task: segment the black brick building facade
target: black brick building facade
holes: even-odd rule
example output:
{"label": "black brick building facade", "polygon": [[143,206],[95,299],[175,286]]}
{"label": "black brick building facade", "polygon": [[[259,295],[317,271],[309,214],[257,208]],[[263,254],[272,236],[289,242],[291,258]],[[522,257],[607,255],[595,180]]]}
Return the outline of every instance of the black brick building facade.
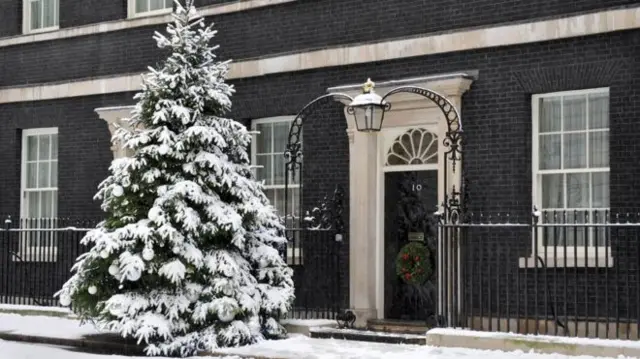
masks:
{"label": "black brick building facade", "polygon": [[[610,90],[610,210],[631,211],[639,210],[640,167],[635,163],[640,154],[640,131],[637,122],[640,116],[640,29],[631,30],[500,47],[492,47],[392,60],[232,79],[236,89],[231,117],[250,124],[253,119],[296,114],[307,102],[336,86],[361,82],[369,77],[379,82],[445,73],[478,71],[471,88],[463,97],[461,109],[465,130],[465,174],[471,190],[470,210],[481,212],[505,212],[526,219],[532,208],[532,94],[605,87]],[[465,1],[381,0],[374,3],[357,0],[301,0],[209,17],[217,25],[221,58],[239,61],[350,44],[367,43],[470,28],[492,27],[500,24],[556,18],[614,8],[639,6],[638,0],[575,0],[507,1],[483,0]],[[5,167],[0,173],[0,214],[20,217],[21,131],[32,128],[57,127],[59,132],[59,217],[99,218],[102,212],[92,198],[112,159],[107,125],[93,110],[102,107],[132,105],[133,92],[119,93],[5,103],[0,96],[0,161]],[[2,39],[21,34],[21,0],[0,0],[0,90],[37,84],[139,73],[162,57],[151,36],[165,25],[146,26],[89,35],[3,46]],[[337,185],[349,189],[349,144],[344,117],[338,106],[326,122],[304,124],[305,206],[312,207]],[[127,18],[127,1],[86,1],[60,0],[60,29]],[[487,263],[497,263],[494,253],[513,257],[491,281],[509,281],[508,271],[518,271],[517,259],[531,253],[530,238],[513,238],[514,233],[489,233],[479,253],[486,256]],[[342,307],[349,305],[349,242],[340,248]],[[637,269],[637,242],[632,251],[616,260],[628,270]],[[199,0],[199,6],[228,3],[233,1]],[[582,277],[567,284],[584,286]],[[500,289],[515,294],[514,286]],[[7,263],[9,256],[3,254],[1,260]],[[601,295],[590,290],[588,297]]]}

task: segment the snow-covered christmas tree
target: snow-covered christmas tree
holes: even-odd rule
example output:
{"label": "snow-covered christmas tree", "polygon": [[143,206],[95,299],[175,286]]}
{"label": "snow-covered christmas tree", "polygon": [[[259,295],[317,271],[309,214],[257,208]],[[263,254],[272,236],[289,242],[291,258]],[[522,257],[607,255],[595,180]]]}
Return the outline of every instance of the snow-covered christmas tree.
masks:
{"label": "snow-covered christmas tree", "polygon": [[224,116],[231,106],[233,87],[225,83],[229,63],[217,60],[210,42],[216,32],[197,15],[192,0],[183,5],[176,3],[173,23],[167,26],[167,36],[157,33],[154,37],[159,47],[172,52],[156,69],[151,68],[143,78],[142,92],[135,96],[137,103],[128,122],[132,130],[118,129],[113,139],[135,153],[130,157],[114,160],[110,168],[110,176],[100,185],[96,198],[101,200],[107,218],[84,237],[82,242],[93,247],[89,252],[79,257],[73,268],[73,276],[56,295],[81,318],[145,343],[147,355],[193,355],[198,351],[253,343],[263,338],[281,337],[286,332],[276,319],[288,313],[294,296],[292,273],[276,249],[285,242],[282,224],[263,192],[263,186],[252,177],[247,149],[252,136],[243,125]]}

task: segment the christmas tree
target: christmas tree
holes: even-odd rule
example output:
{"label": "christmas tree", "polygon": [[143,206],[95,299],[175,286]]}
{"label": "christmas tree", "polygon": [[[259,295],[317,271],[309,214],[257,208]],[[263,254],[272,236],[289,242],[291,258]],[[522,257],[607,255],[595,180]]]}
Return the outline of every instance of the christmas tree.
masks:
{"label": "christmas tree", "polygon": [[107,218],[84,236],[82,243],[91,246],[91,251],[80,256],[72,269],[73,276],[56,295],[81,318],[144,344],[147,355],[193,355],[198,351],[253,343],[263,338],[281,337],[286,332],[276,319],[287,313],[294,297],[292,271],[281,258],[277,248],[286,242],[281,221],[263,193],[263,187],[252,175],[247,150],[252,136],[243,125],[224,116],[231,107],[230,97],[235,89],[225,82],[229,63],[217,60],[210,42],[216,32],[196,14],[192,0],[187,0],[185,6],[176,3],[173,23],[167,26],[167,36],[157,33],[153,36],[160,48],[169,50],[170,54],[156,69],[150,68],[143,78],[142,92],[135,96],[137,103],[128,122],[132,130],[118,128],[113,140],[132,150],[133,156],[113,160],[109,177],[100,184],[96,198],[101,200]]}

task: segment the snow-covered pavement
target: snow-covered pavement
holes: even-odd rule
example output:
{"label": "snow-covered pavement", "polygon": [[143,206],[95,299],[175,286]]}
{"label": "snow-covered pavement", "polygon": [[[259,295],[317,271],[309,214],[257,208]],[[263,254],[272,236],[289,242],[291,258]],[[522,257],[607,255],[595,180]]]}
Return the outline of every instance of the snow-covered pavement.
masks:
{"label": "snow-covered pavement", "polygon": [[[50,359],[148,359],[148,357],[139,357],[123,356],[105,355],[91,354],[79,352],[65,348],[52,346],[21,343],[0,340],[0,357],[4,359],[39,359],[43,358]],[[233,359],[241,359],[236,356],[227,356],[218,358]]]}
{"label": "snow-covered pavement", "polygon": [[[265,341],[248,347],[221,349],[220,353],[225,354],[227,359],[236,358],[234,355],[295,359],[354,359],[358,358],[375,359],[412,359],[425,358],[433,359],[476,358],[499,359],[595,359],[587,356],[573,357],[556,354],[539,354],[516,352],[483,351],[467,349],[373,343],[327,339],[314,339],[299,335],[292,335],[290,339],[278,341]],[[87,335],[98,333],[90,324],[80,326],[78,321],[66,318],[0,313],[0,332],[37,336],[73,339],[79,339]],[[112,356],[81,353],[58,347],[0,341],[0,358],[5,359],[121,359],[134,357]]]}
{"label": "snow-covered pavement", "polygon": [[[514,352],[507,353],[491,351],[481,351],[465,349],[454,349],[369,343],[332,340],[312,339],[304,337],[297,337],[285,341],[265,343],[258,345],[264,349],[271,347],[273,357],[281,359],[286,352],[289,358],[304,359],[403,359],[478,359],[482,358],[491,359],[596,359],[592,357],[569,357],[561,355],[549,355]],[[146,357],[104,355],[83,353],[60,347],[20,343],[5,341],[0,340],[0,351],[2,359],[39,359],[43,358],[52,359],[142,359]],[[249,347],[237,350],[250,355],[254,350]],[[239,356],[230,356],[214,357],[222,359],[240,359]],[[260,350],[256,355],[269,357],[265,350]]]}

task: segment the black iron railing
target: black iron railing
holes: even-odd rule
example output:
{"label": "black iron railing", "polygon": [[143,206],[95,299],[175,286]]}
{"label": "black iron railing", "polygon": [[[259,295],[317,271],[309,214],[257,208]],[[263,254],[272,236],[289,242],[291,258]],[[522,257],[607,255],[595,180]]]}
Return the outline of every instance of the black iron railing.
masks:
{"label": "black iron railing", "polygon": [[640,215],[620,214],[605,211],[534,211],[531,217],[517,219],[512,216],[477,214],[465,215],[459,223],[441,223],[439,227],[441,243],[439,269],[443,271],[440,276],[440,312],[448,326],[490,331],[606,338],[639,339],[640,321]]}
{"label": "black iron railing", "polygon": [[[98,220],[77,220],[64,218],[46,219],[14,219],[7,216],[0,230],[0,303],[7,304],[46,306],[60,306],[59,302],[53,296],[71,276],[70,270],[79,255],[87,252],[90,248],[79,243],[85,234],[97,224]],[[285,230],[290,243],[283,250],[282,254],[294,271],[295,292],[296,298],[292,310],[287,317],[294,319],[335,319],[338,313],[347,306],[346,287],[348,283],[348,271],[341,255],[343,248],[343,235],[333,229],[321,228],[315,229],[302,228]]]}
{"label": "black iron railing", "polygon": [[9,304],[52,306],[58,305],[57,301],[53,296],[70,276],[70,270],[78,256],[90,249],[85,246],[81,245],[80,241],[90,228],[95,226],[97,220],[83,220],[63,218],[39,219],[13,219],[9,217],[5,217],[3,225],[0,229],[0,303]]}

